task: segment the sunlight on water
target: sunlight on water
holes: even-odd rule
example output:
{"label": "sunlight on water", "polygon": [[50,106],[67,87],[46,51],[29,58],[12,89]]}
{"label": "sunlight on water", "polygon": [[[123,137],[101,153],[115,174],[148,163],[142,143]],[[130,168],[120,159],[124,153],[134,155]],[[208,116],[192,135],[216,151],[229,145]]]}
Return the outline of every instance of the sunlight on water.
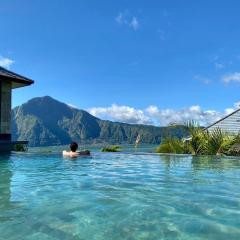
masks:
{"label": "sunlight on water", "polygon": [[154,239],[193,239],[240,240],[240,159],[234,158],[220,158],[181,156],[138,155],[117,153],[113,154],[93,153],[92,157],[79,159],[74,161],[62,158],[61,154],[43,154],[32,153],[28,154],[17,154],[1,157],[0,166],[0,239],[32,240],[81,239]]}

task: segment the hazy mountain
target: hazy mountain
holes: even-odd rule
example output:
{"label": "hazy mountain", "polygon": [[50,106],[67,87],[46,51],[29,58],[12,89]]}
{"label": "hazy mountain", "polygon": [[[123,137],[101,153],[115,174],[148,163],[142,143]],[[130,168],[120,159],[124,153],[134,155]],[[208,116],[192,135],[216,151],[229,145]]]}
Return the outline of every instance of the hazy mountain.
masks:
{"label": "hazy mountain", "polygon": [[48,96],[44,97],[33,98],[23,105],[16,107],[12,110],[12,135],[14,140],[28,140],[30,146],[39,146],[62,145],[68,144],[73,140],[82,143],[107,143],[111,144],[130,143],[135,143],[138,134],[140,134],[143,143],[160,143],[163,136],[165,134],[180,136],[186,135],[186,130],[182,127],[158,127],[142,125],[135,125],[101,120],[93,116],[86,111],[73,108],[66,104],[58,101]]}

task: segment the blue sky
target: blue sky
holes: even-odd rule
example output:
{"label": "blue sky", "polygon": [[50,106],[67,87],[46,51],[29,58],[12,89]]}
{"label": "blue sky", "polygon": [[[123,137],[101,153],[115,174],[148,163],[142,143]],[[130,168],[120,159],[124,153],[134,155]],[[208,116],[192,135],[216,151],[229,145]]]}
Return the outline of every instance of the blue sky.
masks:
{"label": "blue sky", "polygon": [[192,118],[208,123],[235,109],[240,98],[240,17],[239,13],[240,1],[236,0],[204,0],[200,1],[184,0],[161,0],[157,1],[137,0],[100,1],[80,0],[0,0],[1,5],[0,10],[0,64],[35,80],[34,86],[14,91],[13,100],[13,106],[18,105],[33,97],[48,95],[65,102],[90,111],[94,115],[108,119],[133,123],[147,123],[161,125]]}

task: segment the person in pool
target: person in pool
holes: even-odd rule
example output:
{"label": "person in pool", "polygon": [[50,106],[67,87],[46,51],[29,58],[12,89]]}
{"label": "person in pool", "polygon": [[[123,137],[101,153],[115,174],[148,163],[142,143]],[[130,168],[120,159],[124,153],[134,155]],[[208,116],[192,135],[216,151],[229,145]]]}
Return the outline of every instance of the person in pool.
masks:
{"label": "person in pool", "polygon": [[72,142],[70,145],[70,151],[68,151],[64,150],[63,152],[63,156],[76,157],[80,156],[81,155],[90,155],[90,151],[88,150],[78,152],[80,151],[77,151],[78,147],[78,144],[76,142]]}

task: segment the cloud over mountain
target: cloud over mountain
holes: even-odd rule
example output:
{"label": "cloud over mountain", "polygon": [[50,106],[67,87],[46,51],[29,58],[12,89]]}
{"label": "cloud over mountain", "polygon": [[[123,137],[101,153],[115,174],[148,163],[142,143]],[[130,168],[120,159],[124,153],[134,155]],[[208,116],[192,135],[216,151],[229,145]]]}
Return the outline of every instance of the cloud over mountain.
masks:
{"label": "cloud over mountain", "polygon": [[158,126],[166,126],[173,123],[184,123],[190,120],[194,120],[200,123],[201,125],[206,126],[216,121],[222,117],[230,113],[240,106],[237,102],[232,108],[228,108],[221,112],[214,110],[203,110],[200,106],[196,105],[181,109],[177,110],[173,109],[162,109],[154,105],[151,105],[144,109],[139,109],[128,106],[125,106],[114,104],[109,107],[95,107],[87,110],[93,115],[105,119],[122,122],[128,123],[147,124],[152,124]]}
{"label": "cloud over mountain", "polygon": [[135,124],[152,124],[152,123],[149,117],[145,115],[144,111],[142,110],[136,109],[132,107],[126,106],[122,106],[115,104],[113,104],[109,107],[105,107],[107,108],[101,107],[97,107],[89,109],[89,111],[92,115],[105,119],[112,120],[120,122],[123,122]]}

